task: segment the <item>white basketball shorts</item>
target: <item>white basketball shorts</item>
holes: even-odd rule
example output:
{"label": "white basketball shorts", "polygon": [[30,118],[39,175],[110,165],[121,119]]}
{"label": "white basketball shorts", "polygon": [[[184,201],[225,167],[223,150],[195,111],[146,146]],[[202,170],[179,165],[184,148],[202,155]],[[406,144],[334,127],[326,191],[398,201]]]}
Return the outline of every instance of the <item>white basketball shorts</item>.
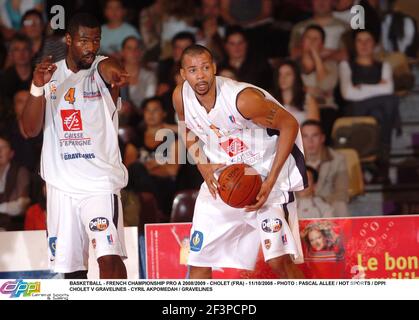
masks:
{"label": "white basketball shorts", "polygon": [[119,196],[115,194],[95,195],[86,195],[67,193],[57,189],[50,185],[47,185],[47,223],[50,267],[54,272],[67,273],[83,270],[87,270],[88,263],[89,243],[92,243],[96,258],[108,255],[118,255],[126,259],[126,254],[123,225],[122,204]]}
{"label": "white basketball shorts", "polygon": [[201,187],[195,206],[193,222],[190,237],[190,252],[188,260],[188,265],[200,267],[231,268],[254,270],[260,246],[261,244],[265,261],[288,254],[293,258],[294,263],[303,263],[303,256],[299,231],[296,201],[292,193],[273,190],[264,206],[256,212],[246,212],[242,209],[233,208],[224,203],[219,196],[215,200],[211,195],[205,182]]}

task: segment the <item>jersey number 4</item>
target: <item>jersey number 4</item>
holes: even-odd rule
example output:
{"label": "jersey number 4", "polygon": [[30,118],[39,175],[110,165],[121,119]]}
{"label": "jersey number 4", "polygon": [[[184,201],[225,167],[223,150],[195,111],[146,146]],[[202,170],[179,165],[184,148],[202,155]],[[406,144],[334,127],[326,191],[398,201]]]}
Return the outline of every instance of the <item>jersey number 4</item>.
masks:
{"label": "jersey number 4", "polygon": [[75,88],[70,88],[65,95],[64,99],[66,99],[64,100],[71,104],[74,104],[75,100]]}

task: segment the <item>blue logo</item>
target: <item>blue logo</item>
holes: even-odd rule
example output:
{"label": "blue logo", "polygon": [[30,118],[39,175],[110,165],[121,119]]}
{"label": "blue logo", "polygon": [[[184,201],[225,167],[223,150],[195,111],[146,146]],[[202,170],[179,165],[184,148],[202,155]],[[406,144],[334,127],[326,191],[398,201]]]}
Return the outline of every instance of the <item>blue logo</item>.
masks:
{"label": "blue logo", "polygon": [[204,238],[204,237],[203,233],[199,231],[195,231],[192,235],[190,242],[190,250],[196,252],[200,251],[201,250]]}
{"label": "blue logo", "polygon": [[231,116],[230,114],[229,119],[232,123],[235,123],[236,121],[234,116],[232,114]]}
{"label": "blue logo", "polygon": [[49,240],[49,246],[52,256],[54,256],[55,258],[56,250],[56,245],[57,237],[50,237]]}

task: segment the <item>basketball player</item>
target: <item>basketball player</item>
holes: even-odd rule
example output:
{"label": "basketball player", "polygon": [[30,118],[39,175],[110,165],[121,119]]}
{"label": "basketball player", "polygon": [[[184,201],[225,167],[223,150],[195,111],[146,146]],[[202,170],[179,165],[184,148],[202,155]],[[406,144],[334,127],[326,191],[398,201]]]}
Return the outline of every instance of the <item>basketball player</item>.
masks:
{"label": "basketball player", "polygon": [[47,219],[50,266],[56,272],[65,273],[65,278],[86,278],[87,272],[89,243],[92,243],[97,258],[101,278],[127,278],[126,270],[122,259],[126,257],[123,230],[120,191],[127,183],[127,172],[121,161],[117,137],[118,125],[119,87],[126,84],[128,75],[114,59],[96,55],[100,47],[101,33],[100,25],[94,17],[84,13],[80,13],[73,17],[68,26],[66,35],[67,53],[66,58],[54,64],[49,56],[35,68],[29,101],[25,107],[22,120],[25,132],[31,136],[36,136],[44,128],[44,139],[41,160],[41,175],[47,184]]}
{"label": "basketball player", "polygon": [[[229,267],[243,269],[254,269],[259,248],[261,242],[265,259],[275,273],[280,277],[303,278],[303,273],[293,264],[303,262],[294,191],[302,190],[307,184],[301,136],[297,121],[267,92],[252,85],[217,76],[216,69],[211,52],[203,46],[193,45],[183,51],[181,62],[181,75],[185,82],[176,88],[173,94],[173,102],[180,120],[185,122],[186,128],[185,142],[188,149],[196,146],[196,139],[189,138],[191,132],[203,143],[203,150],[194,155],[197,166],[205,181],[202,185],[195,206],[188,263],[191,267],[190,278],[211,278],[213,268]],[[244,162],[254,167],[262,176],[264,180],[255,204],[239,209],[233,208],[224,203],[217,195],[217,176],[222,165]]]}

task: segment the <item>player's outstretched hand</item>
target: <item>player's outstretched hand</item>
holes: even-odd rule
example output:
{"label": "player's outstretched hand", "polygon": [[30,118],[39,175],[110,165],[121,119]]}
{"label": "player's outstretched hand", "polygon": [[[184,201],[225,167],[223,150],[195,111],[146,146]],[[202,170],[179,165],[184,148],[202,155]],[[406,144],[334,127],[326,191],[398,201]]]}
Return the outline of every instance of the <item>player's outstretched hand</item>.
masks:
{"label": "player's outstretched hand", "polygon": [[37,64],[33,73],[33,81],[34,85],[38,87],[42,87],[51,80],[51,78],[53,74],[57,68],[56,64],[53,63],[52,56],[47,56],[40,62],[42,63]]}
{"label": "player's outstretched hand", "polygon": [[117,87],[122,87],[128,85],[129,81],[130,75],[129,73],[123,70],[119,70],[117,69],[113,71],[111,85],[112,88]]}
{"label": "player's outstretched hand", "polygon": [[206,183],[213,198],[216,199],[216,196],[218,192],[219,185],[218,181],[214,175],[215,171],[225,166],[225,164],[200,164],[199,163],[198,168]]}
{"label": "player's outstretched hand", "polygon": [[255,211],[259,210],[265,203],[269,196],[274,184],[269,180],[267,179],[262,183],[261,188],[256,198],[256,203],[252,205],[249,205],[244,207],[246,212]]}

